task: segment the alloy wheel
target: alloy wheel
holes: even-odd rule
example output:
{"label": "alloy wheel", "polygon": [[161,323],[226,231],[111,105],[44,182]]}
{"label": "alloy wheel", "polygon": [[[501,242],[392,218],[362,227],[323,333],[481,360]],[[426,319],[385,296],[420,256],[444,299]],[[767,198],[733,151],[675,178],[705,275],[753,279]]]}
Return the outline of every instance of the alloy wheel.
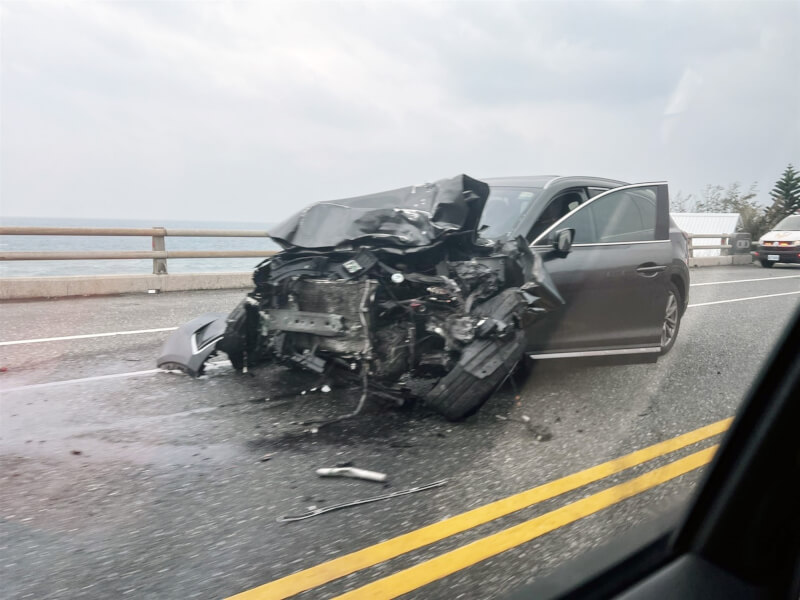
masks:
{"label": "alloy wheel", "polygon": [[664,321],[662,329],[661,344],[662,349],[668,347],[673,341],[677,330],[679,314],[678,303],[677,298],[671,290],[668,295]]}

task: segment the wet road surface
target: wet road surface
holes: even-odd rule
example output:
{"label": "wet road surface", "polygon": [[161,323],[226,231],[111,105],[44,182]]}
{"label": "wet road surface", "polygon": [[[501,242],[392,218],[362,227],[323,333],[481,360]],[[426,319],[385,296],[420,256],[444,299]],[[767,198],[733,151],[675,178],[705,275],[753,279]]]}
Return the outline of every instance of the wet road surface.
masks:
{"label": "wet road surface", "polygon": [[[732,416],[800,300],[800,268],[765,269],[748,266],[693,269],[690,302],[675,349],[656,364],[627,365],[596,361],[554,360],[536,362],[529,376],[501,389],[475,417],[454,425],[418,405],[399,409],[374,401],[361,416],[314,432],[295,423],[311,416],[333,416],[355,405],[359,390],[335,388],[323,394],[320,380],[273,367],[238,376],[223,362],[199,380],[154,370],[154,360],[169,331],[38,342],[42,338],[171,328],[207,311],[229,311],[243,295],[241,291],[199,292],[8,303],[0,305],[0,342],[25,342],[0,345],[0,488],[0,575],[4,598],[208,598],[232,596],[368,547],[367,557],[383,551],[373,545],[477,508],[549,483]],[[497,597],[552,570],[555,566],[686,500],[703,470],[697,467],[604,508],[601,504],[578,521],[562,525],[479,561],[482,540],[640,476],[689,458],[720,440],[715,434],[538,502],[345,575],[347,568],[300,597],[331,598],[412,568],[402,576],[420,598]],[[277,523],[278,517],[446,479],[447,486],[291,523]],[[389,483],[317,478],[315,469],[344,462],[389,474]],[[449,575],[441,564],[459,558],[464,567]],[[381,597],[379,588],[366,588],[363,597]],[[312,569],[298,579],[319,575]]]}

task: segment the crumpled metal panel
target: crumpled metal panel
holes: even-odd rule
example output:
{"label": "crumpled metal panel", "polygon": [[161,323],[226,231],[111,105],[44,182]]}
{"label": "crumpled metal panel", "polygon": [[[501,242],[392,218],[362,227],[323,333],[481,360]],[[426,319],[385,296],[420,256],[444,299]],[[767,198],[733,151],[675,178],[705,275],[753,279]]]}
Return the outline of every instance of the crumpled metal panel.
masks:
{"label": "crumpled metal panel", "polygon": [[398,247],[426,247],[451,232],[476,230],[490,190],[488,185],[465,175],[455,177],[419,186],[414,186],[353,198],[315,203],[271,229],[271,237],[287,248],[293,247],[310,248],[330,248],[355,243],[373,243]]}

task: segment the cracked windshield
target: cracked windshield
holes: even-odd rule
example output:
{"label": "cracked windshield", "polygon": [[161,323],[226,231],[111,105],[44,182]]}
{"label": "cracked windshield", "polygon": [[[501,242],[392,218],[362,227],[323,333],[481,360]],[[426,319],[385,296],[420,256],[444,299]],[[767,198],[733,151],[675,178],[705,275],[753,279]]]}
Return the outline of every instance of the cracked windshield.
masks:
{"label": "cracked windshield", "polygon": [[2,160],[0,220],[0,596],[12,599],[37,598],[502,598],[569,571],[586,555],[687,506],[740,406],[800,305],[800,82],[800,10],[796,2],[333,2],[1,2]]}

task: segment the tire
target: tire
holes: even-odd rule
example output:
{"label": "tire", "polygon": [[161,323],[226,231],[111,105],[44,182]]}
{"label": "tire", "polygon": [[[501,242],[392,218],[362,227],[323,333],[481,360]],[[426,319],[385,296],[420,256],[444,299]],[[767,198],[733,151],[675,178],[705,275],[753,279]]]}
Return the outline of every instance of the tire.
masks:
{"label": "tire", "polygon": [[217,349],[225,353],[230,360],[234,369],[240,372],[245,368],[245,351],[247,347],[247,317],[246,300],[242,300],[230,314],[227,319],[227,324],[224,336],[217,344]]}
{"label": "tire", "polygon": [[759,262],[763,268],[771,268],[773,267],[775,263],[773,262],[768,261],[764,260],[760,260]]}
{"label": "tire", "polygon": [[666,355],[672,348],[679,332],[681,319],[681,311],[680,309],[682,301],[681,295],[676,285],[670,282],[667,289],[668,293],[664,317],[662,324],[661,346],[660,355]]}
{"label": "tire", "polygon": [[426,404],[449,420],[454,421],[464,419],[477,411],[512,371],[524,354],[525,342],[524,332],[517,330],[511,338],[506,340],[490,339],[475,341],[466,347],[459,362],[448,374],[441,378],[425,398]]}

